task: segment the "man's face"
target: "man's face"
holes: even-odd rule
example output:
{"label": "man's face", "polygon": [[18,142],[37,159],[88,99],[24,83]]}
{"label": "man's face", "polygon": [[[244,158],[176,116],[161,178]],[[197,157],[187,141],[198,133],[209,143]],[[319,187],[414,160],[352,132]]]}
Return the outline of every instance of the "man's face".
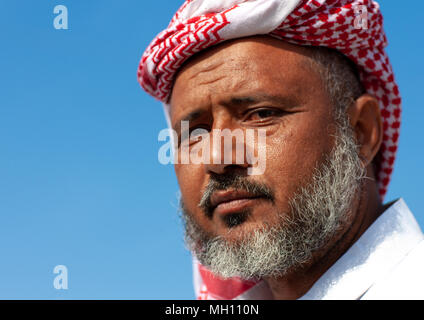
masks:
{"label": "man's face", "polygon": [[[189,119],[190,130],[202,128],[208,131],[228,129],[233,130],[266,129],[266,168],[263,174],[249,176],[246,171],[251,165],[247,163],[214,164],[213,158],[206,164],[176,164],[175,168],[185,212],[204,234],[211,238],[218,237],[229,243],[239,243],[249,233],[281,224],[282,215],[291,218],[293,199],[300,189],[309,186],[317,170],[333,150],[337,129],[332,110],[332,104],[319,74],[311,66],[306,57],[307,49],[267,37],[254,37],[225,43],[196,56],[183,67],[176,78],[171,99],[171,123],[178,133],[181,119]],[[212,149],[211,159],[220,153]]]}

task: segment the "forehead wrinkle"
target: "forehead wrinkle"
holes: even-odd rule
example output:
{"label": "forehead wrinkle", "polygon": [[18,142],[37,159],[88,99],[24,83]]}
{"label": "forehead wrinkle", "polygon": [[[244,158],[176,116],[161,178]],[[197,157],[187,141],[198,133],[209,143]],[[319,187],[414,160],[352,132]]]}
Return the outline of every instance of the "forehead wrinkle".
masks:
{"label": "forehead wrinkle", "polygon": [[[213,65],[208,65],[203,68],[199,67],[200,71],[196,70],[190,71],[194,74],[189,75],[186,81],[189,82],[189,81],[194,82],[195,86],[210,85],[225,79],[231,74],[234,74],[234,70],[231,70],[231,72],[227,72],[228,66],[226,62],[219,61]],[[213,87],[208,87],[208,91],[213,90]]]}
{"label": "forehead wrinkle", "polygon": [[224,74],[223,76],[217,77],[215,78],[210,80],[206,80],[202,82],[202,81],[196,84],[199,85],[209,85],[219,81],[225,78],[226,77]]}
{"label": "forehead wrinkle", "polygon": [[[230,59],[226,61],[219,60],[214,64],[209,63],[204,67],[202,67],[204,61],[199,61],[199,65],[190,65],[186,66],[186,74],[181,74],[180,81],[193,88],[198,88],[203,87],[201,91],[196,90],[196,92],[193,96],[194,100],[198,102],[200,96],[201,98],[203,106],[207,100],[209,105],[219,102],[223,97],[227,98],[228,94],[234,92],[241,90],[247,86],[250,86],[256,82],[255,79],[235,76],[241,71],[246,71],[246,69],[251,69],[246,62],[235,59]],[[221,80],[225,81],[221,84],[218,84]]]}
{"label": "forehead wrinkle", "polygon": [[[187,79],[190,80],[191,80],[203,74],[207,74],[207,73],[215,71],[221,67],[222,67],[223,63],[221,62],[219,62],[211,63],[206,66],[202,68],[198,66],[198,62],[197,64],[194,60],[193,62],[196,63],[192,66],[190,64],[186,66],[186,69],[190,70],[190,66],[195,68],[194,73]],[[202,69],[200,70],[195,70],[197,69]]]}

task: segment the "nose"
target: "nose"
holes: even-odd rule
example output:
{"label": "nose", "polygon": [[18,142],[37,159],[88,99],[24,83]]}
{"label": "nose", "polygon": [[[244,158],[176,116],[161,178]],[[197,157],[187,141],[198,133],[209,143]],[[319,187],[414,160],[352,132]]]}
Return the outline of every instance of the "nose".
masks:
{"label": "nose", "polygon": [[245,149],[245,136],[244,131],[240,129],[218,128],[214,128],[210,134],[210,148],[211,148],[209,160],[204,165],[205,172],[208,173],[223,174],[230,169],[247,170],[249,165],[247,162]]}

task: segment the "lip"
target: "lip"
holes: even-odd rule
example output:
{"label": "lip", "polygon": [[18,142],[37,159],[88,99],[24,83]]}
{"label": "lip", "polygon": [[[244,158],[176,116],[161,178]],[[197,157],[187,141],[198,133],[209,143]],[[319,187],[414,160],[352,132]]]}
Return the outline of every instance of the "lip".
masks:
{"label": "lip", "polygon": [[211,199],[211,205],[213,209],[213,212],[222,215],[239,212],[252,204],[253,201],[263,197],[261,197],[244,191],[232,190],[227,191],[219,191],[212,194]]}

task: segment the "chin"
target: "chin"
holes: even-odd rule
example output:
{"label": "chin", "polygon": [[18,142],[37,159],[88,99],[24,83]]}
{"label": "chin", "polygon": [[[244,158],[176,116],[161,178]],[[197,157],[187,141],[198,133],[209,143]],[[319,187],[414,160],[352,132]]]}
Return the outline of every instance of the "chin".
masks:
{"label": "chin", "polygon": [[270,226],[274,226],[276,222],[271,222],[268,216],[268,219],[256,216],[252,213],[241,212],[243,213],[237,213],[221,217],[217,217],[215,222],[217,226],[215,235],[221,237],[226,240],[230,242],[242,242],[246,237],[248,235],[255,231],[258,231],[270,228]]}

